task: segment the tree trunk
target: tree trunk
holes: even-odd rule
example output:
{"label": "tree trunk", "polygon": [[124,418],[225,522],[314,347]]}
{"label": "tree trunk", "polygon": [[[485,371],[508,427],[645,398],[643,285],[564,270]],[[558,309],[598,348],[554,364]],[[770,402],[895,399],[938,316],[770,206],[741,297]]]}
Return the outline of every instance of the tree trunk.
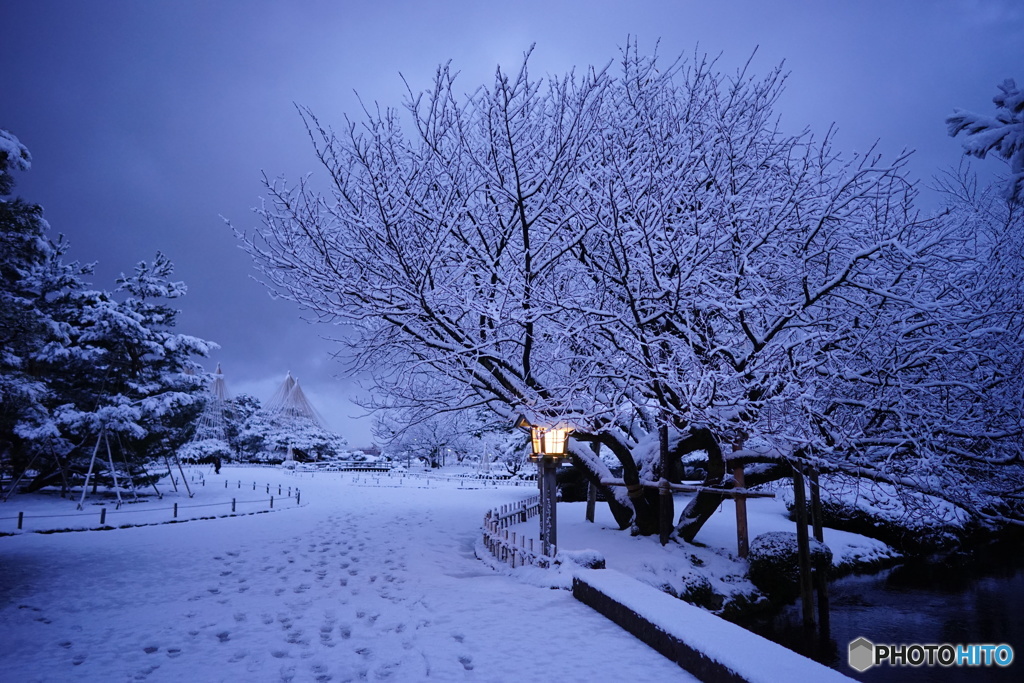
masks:
{"label": "tree trunk", "polygon": [[[725,483],[726,470],[721,450],[710,429],[703,428],[691,431],[691,435],[678,444],[675,458],[679,458],[688,453],[703,449],[708,455],[708,470],[703,484],[706,486],[731,488],[735,485],[731,478]],[[717,509],[726,496],[720,494],[702,491],[688,504],[682,513],[676,527],[676,531],[680,538],[688,542],[692,540],[703,525]]]}

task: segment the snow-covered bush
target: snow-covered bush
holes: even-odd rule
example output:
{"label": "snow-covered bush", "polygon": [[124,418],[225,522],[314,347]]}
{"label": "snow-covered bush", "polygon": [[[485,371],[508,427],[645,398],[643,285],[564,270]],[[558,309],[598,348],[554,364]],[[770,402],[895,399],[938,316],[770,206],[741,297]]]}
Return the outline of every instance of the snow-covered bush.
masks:
{"label": "snow-covered bush", "polygon": [[[785,601],[799,595],[799,550],[796,532],[768,532],[755,537],[750,544],[748,556],[749,568],[749,578],[756,586],[774,599]],[[809,542],[811,566],[827,573],[832,567],[832,553],[828,546],[810,537]]]}

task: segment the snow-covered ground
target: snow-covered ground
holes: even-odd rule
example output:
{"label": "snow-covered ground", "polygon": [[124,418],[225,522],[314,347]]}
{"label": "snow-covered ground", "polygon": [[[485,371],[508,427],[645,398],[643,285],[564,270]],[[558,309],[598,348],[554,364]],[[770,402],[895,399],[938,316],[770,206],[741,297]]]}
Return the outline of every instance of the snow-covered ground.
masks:
{"label": "snow-covered ground", "polygon": [[[217,476],[204,468],[194,499],[165,490],[165,499],[123,506],[116,516],[108,503],[108,525],[151,524],[132,528],[52,534],[30,533],[34,529],[96,525],[101,500],[90,498],[81,514],[72,502],[17,496],[0,506],[0,532],[11,533],[18,509],[26,509],[25,532],[0,539],[0,679],[14,681],[151,681],[544,680],[573,681],[653,679],[689,681],[695,679],[603,617],[550,585],[565,585],[568,574],[482,562],[476,555],[484,511],[535,494],[534,488],[485,487],[466,481],[340,473],[291,473],[275,468],[227,468]],[[599,504],[596,524],[584,522],[584,505],[560,503],[558,531],[561,549],[594,549],[604,555],[610,567],[655,585],[689,576],[709,576],[717,591],[744,590],[743,564],[735,559],[735,526],[731,504],[726,503],[701,532],[691,552],[660,548],[656,541],[615,531],[606,505]],[[780,501],[750,500],[751,538],[766,530],[792,530]],[[831,531],[825,537],[838,559],[886,553],[884,546],[862,537]],[[273,495],[282,486],[273,513],[226,517],[232,496],[256,511],[267,510],[267,485]],[[179,518],[214,517],[167,525],[173,500],[179,502]],[[521,524],[523,533],[536,536],[537,519]],[[83,517],[41,517],[49,510]],[[300,505],[295,505],[294,488],[302,491]]]}
{"label": "snow-covered ground", "polygon": [[[223,496],[224,479],[300,485],[303,505],[272,513],[105,531],[52,534],[27,533],[0,538],[0,679],[7,681],[314,681],[391,680],[398,681],[631,680],[640,672],[657,680],[692,681],[690,675],[563,591],[537,587],[493,571],[473,555],[485,509],[534,493],[528,488],[459,490],[456,483],[425,488],[354,485],[352,475],[322,474],[300,479],[278,470],[225,468],[221,476],[207,474],[206,497]],[[0,516],[17,511],[18,497],[4,504]]]}

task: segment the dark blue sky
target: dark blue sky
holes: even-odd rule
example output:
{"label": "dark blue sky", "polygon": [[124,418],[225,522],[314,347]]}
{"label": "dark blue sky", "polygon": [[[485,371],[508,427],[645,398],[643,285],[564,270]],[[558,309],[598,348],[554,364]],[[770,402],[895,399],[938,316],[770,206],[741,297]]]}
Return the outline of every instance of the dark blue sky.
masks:
{"label": "dark blue sky", "polygon": [[[997,83],[1008,77],[1024,80],[1024,3],[1019,0],[689,0],[460,2],[205,0],[0,0],[0,126],[13,132],[34,153],[33,170],[18,177],[17,194],[42,205],[54,231],[70,238],[72,259],[98,263],[94,285],[113,289],[115,276],[161,250],[173,260],[190,293],[181,303],[180,330],[222,344],[210,363],[222,361],[230,390],[267,398],[291,369],[321,412],[356,445],[369,443],[369,421],[348,419],[361,411],[346,400],[354,385],[327,356],[335,346],[319,338],[337,331],[301,322],[296,307],[273,299],[250,276],[252,268],[220,216],[245,229],[257,224],[250,210],[261,197],[261,173],[296,177],[319,170],[294,105],[310,106],[323,122],[340,124],[345,113],[359,113],[355,90],[366,101],[397,107],[405,93],[400,73],[415,87],[426,87],[438,63],[452,59],[465,92],[492,78],[496,66],[517,67],[523,51],[536,42],[530,70],[538,75],[609,62],[631,34],[648,48],[660,37],[663,56],[699,51],[722,55],[720,65],[731,72],[757,49],[751,68],[761,74],[782,60],[791,75],[778,111],[786,129],[809,127],[820,135],[834,122],[840,151],[862,151],[879,139],[882,151],[917,150],[910,169],[922,180],[961,161],[960,143],[946,136],[944,118],[956,107],[990,113]],[[984,167],[1002,170],[994,159]]]}

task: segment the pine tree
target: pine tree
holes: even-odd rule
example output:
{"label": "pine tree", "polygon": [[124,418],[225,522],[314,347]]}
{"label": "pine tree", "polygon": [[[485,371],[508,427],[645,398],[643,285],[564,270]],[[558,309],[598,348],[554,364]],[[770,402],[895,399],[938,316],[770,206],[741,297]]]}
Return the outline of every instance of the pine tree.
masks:
{"label": "pine tree", "polygon": [[193,373],[201,369],[191,358],[206,355],[215,344],[173,332],[177,312],[169,303],[186,293],[184,284],[170,280],[174,265],[159,252],[152,263],[140,262],[132,276],[120,276],[116,293],[90,289],[83,279],[92,269],[63,261],[68,246],[62,239],[50,240],[41,207],[7,196],[14,185],[10,170],[27,170],[32,157],[12,134],[0,130],[0,227],[0,421],[0,464],[19,480],[28,472],[35,476],[26,486],[29,490],[53,484],[71,486],[85,469],[100,435],[106,435],[117,454],[115,465],[136,477],[146,461],[171,453],[187,440],[203,381]]}
{"label": "pine tree", "polygon": [[949,134],[954,137],[961,132],[965,132],[964,153],[984,159],[991,151],[1010,163],[1010,176],[1007,190],[1010,200],[1024,202],[1024,90],[1017,86],[1013,79],[1007,79],[998,86],[1000,92],[992,99],[998,109],[995,116],[981,115],[958,109],[947,120]]}

